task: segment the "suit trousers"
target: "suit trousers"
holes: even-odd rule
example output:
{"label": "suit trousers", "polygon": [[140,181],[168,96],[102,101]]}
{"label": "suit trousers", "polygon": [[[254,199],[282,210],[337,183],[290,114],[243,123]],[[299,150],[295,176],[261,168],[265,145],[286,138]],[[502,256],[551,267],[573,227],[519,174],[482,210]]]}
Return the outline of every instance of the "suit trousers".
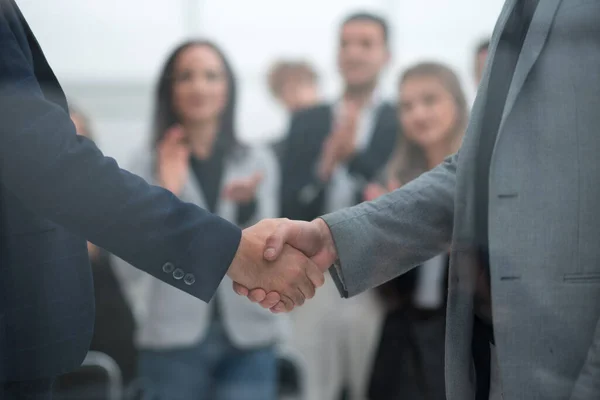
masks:
{"label": "suit trousers", "polygon": [[504,400],[503,394],[500,376],[499,368],[495,346],[490,344],[490,393],[489,400]]}

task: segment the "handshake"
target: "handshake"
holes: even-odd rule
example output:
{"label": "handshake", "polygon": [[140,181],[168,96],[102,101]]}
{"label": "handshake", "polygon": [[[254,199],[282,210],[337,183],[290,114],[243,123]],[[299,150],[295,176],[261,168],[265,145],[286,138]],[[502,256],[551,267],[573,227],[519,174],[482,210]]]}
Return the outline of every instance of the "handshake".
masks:
{"label": "handshake", "polygon": [[305,300],[313,297],[317,288],[324,284],[324,274],[337,258],[337,253],[329,227],[321,218],[311,222],[293,221],[286,219],[266,219],[243,231],[240,245],[227,273],[234,282],[234,289],[237,294],[244,296],[273,312],[289,312],[296,306],[302,305]]}

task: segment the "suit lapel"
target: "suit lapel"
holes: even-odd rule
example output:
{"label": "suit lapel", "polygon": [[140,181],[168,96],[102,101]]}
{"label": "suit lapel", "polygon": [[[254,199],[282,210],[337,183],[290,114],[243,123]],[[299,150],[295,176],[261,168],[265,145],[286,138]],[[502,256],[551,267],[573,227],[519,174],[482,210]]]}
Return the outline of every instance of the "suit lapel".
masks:
{"label": "suit lapel", "polygon": [[[517,0],[507,0],[500,14],[490,42],[489,54],[487,58],[481,81],[478,88],[472,110],[462,148],[471,147],[471,145],[477,146],[481,135],[481,121],[483,117],[483,112],[487,101],[488,89],[492,65],[496,56],[497,49],[500,38],[504,30],[509,17],[513,10]],[[461,158],[465,163],[465,158],[470,154],[461,153]]]}
{"label": "suit lapel", "polygon": [[[462,178],[456,183],[462,187],[457,191],[471,207],[476,200],[475,197],[475,186],[474,188],[476,165],[476,155],[482,133],[481,130],[481,125],[487,100],[489,84],[492,66],[496,57],[498,43],[507,23],[509,17],[513,10],[517,0],[507,0],[499,16],[490,41],[489,54],[487,58],[481,81],[477,91],[476,96],[470,115],[469,121],[460,151],[459,164]],[[456,224],[455,237],[467,238],[471,236],[473,228],[471,223],[464,223],[462,224]],[[469,207],[463,209],[458,207],[457,212],[467,217],[469,214]]]}
{"label": "suit lapel", "polygon": [[[498,22],[490,43],[489,54],[487,58],[482,78],[477,93],[477,97],[475,103],[474,108],[479,105],[483,106],[486,102],[487,92],[491,71],[491,66],[493,63],[496,55],[499,42],[508,20],[518,0],[507,0],[503,9],[500,14]],[[476,115],[482,115],[481,112]]]}
{"label": "suit lapel", "polygon": [[535,12],[521,51],[507,96],[503,113],[500,124],[496,142],[497,142],[507,117],[510,113],[523,86],[532,68],[540,54],[545,44],[554,20],[554,16],[557,10],[561,0],[541,0]]}
{"label": "suit lapel", "polygon": [[476,275],[472,273],[476,260],[473,254],[472,246],[475,229],[475,206],[477,199],[475,189],[475,179],[477,147],[482,134],[481,123],[485,107],[492,65],[494,61],[500,37],[505,29],[509,17],[512,13],[517,0],[507,0],[499,16],[491,39],[488,58],[477,93],[464,141],[460,153],[456,185],[457,199],[455,209],[452,250],[449,276],[448,313],[452,317],[447,319],[446,336],[446,344],[447,398],[474,398],[473,383],[470,366],[472,362],[471,351],[473,308],[473,296]]}

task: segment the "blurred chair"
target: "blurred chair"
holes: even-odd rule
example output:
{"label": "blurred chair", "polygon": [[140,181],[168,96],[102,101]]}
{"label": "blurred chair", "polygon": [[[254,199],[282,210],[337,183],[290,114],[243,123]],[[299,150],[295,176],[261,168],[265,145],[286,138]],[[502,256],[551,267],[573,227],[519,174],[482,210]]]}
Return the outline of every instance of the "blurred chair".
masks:
{"label": "blurred chair", "polygon": [[128,385],[124,389],[123,396],[123,400],[151,400],[157,398],[157,394],[154,389],[152,383],[148,380],[144,378],[139,378],[134,380]]}
{"label": "blurred chair", "polygon": [[306,364],[301,354],[292,348],[287,346],[281,346],[277,348],[278,370],[278,400],[308,400],[307,396],[305,370],[306,372]]}
{"label": "blurred chair", "polygon": [[109,356],[103,353],[94,351],[89,351],[81,367],[82,368],[87,368],[98,369],[106,378],[106,400],[121,400],[123,395],[123,388],[121,371],[115,360]]}
{"label": "blurred chair", "polygon": [[111,357],[104,353],[95,351],[89,351],[80,368],[72,372],[61,377],[59,381],[59,385],[54,394],[54,400],[123,400],[123,387],[121,370],[115,360]]}

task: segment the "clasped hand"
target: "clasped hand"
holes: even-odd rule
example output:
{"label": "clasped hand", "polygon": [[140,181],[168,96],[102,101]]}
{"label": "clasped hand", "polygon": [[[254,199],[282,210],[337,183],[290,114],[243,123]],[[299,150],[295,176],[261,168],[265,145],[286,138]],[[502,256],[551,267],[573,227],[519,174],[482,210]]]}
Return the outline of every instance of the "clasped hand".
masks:
{"label": "clasped hand", "polygon": [[324,274],[337,258],[335,247],[328,226],[321,218],[310,222],[281,219],[266,219],[243,231],[240,245],[227,274],[234,282],[234,289],[239,295],[246,296],[251,300],[274,312],[289,312],[296,306],[302,305],[305,300],[313,297],[317,288],[324,284]]}

